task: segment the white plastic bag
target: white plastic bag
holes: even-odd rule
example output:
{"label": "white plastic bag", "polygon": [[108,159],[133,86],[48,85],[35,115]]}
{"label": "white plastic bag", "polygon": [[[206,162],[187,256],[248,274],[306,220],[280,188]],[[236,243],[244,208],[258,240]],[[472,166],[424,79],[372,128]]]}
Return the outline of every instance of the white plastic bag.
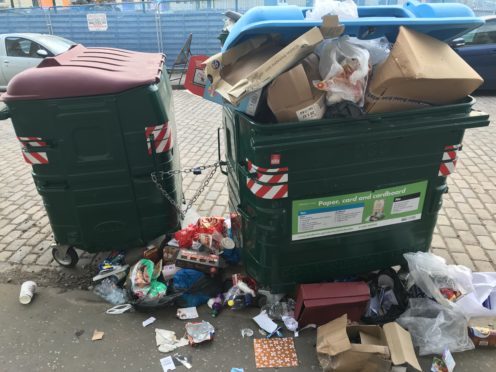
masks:
{"label": "white plastic bag", "polygon": [[396,321],[410,332],[414,346],[419,346],[419,355],[442,354],[446,347],[452,352],[459,352],[474,349],[474,345],[468,335],[467,329],[468,323],[465,317],[460,313],[452,309],[443,306],[427,298],[414,298],[409,300],[409,307]]}
{"label": "white plastic bag", "polygon": [[306,19],[311,20],[315,20],[320,21],[324,15],[338,15],[340,19],[349,19],[358,18],[358,11],[357,6],[353,0],[345,0],[341,1],[333,0],[314,0],[313,8],[306,13]]}
{"label": "white plastic bag", "polygon": [[[410,275],[416,285],[428,296],[433,298],[440,304],[450,307],[454,307],[457,300],[467,294],[473,292],[472,277],[472,273],[470,269],[464,266],[458,265],[447,265],[445,259],[430,253],[419,252],[407,253],[404,256],[408,263]],[[459,292],[455,299],[447,299],[443,293],[447,289]]]}
{"label": "white plastic bag", "polygon": [[313,81],[314,85],[317,89],[327,91],[327,104],[330,105],[346,100],[357,104],[363,106],[369,70],[369,62],[370,54],[367,50],[350,42],[350,37],[346,35],[335,39],[330,40],[326,40],[320,44],[316,51],[320,58],[319,69],[322,81]]}
{"label": "white plastic bag", "polygon": [[[474,317],[496,317],[496,272],[474,272],[472,282],[474,289],[474,291],[461,298],[456,302],[455,307],[458,311],[464,314],[467,319]],[[483,303],[488,300],[488,301],[492,308],[483,307]]]}
{"label": "white plastic bag", "polygon": [[359,39],[355,37],[350,37],[349,42],[353,44],[361,47],[369,51],[370,57],[369,63],[372,67],[384,61],[388,57],[390,53],[391,45],[386,37],[377,38],[375,39],[365,40]]}

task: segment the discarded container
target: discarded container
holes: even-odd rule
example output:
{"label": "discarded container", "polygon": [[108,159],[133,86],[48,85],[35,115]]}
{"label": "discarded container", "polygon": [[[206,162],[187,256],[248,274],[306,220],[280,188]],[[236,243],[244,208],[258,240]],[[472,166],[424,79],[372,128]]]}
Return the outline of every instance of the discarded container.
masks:
{"label": "discarded container", "polygon": [[[63,266],[74,266],[78,258],[74,247],[90,252],[126,249],[137,246],[144,246],[151,240],[164,233],[175,231],[179,226],[178,211],[161,194],[150,178],[152,171],[168,171],[180,168],[172,103],[172,91],[164,65],[164,56],[160,54],[142,53],[106,48],[86,48],[79,45],[58,56],[44,59],[39,66],[22,72],[12,80],[2,98],[8,106],[16,134],[23,147],[22,153],[26,161],[33,166],[33,177],[46,209],[57,245],[53,252],[55,260]],[[165,178],[162,186],[177,203],[182,198],[181,175],[172,175]]]}
{"label": "discarded container", "polygon": [[22,284],[21,288],[19,298],[20,303],[25,305],[30,303],[35,293],[37,288],[37,284],[33,281],[26,281]]}
{"label": "discarded container", "polygon": [[232,233],[237,247],[241,247],[247,273],[261,285],[270,287],[273,293],[283,293],[294,288],[295,284],[317,282],[355,273],[366,272],[405,263],[402,253],[429,249],[443,194],[447,192],[446,177],[454,171],[465,129],[488,125],[488,114],[471,110],[475,99],[467,98],[456,104],[393,113],[373,114],[354,119],[334,119],[286,123],[262,124],[226,105],[223,110],[230,209],[239,213],[232,223]]}

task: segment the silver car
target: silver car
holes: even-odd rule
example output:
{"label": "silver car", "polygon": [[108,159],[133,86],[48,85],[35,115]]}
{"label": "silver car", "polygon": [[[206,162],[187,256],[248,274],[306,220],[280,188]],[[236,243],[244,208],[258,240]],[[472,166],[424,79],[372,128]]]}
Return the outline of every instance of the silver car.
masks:
{"label": "silver car", "polygon": [[0,90],[5,90],[10,80],[18,73],[29,68],[37,66],[43,58],[57,55],[66,51],[76,43],[61,37],[46,34],[30,33],[14,33],[10,34],[0,34]]}

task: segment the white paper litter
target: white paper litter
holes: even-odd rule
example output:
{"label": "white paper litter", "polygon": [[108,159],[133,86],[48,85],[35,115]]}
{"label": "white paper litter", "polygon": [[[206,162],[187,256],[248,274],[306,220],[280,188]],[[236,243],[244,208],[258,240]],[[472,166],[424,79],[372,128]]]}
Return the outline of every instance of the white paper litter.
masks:
{"label": "white paper litter", "polygon": [[260,313],[260,314],[253,318],[253,319],[258,325],[258,326],[264,330],[269,333],[273,333],[277,328],[278,327],[276,323],[268,316],[265,310]]}
{"label": "white paper litter", "polygon": [[199,317],[196,307],[190,307],[186,308],[179,308],[177,311],[176,315],[179,319],[184,320],[191,319],[195,319]]}
{"label": "white paper litter", "polygon": [[151,317],[142,322],[143,327],[145,327],[155,322],[157,318]]}

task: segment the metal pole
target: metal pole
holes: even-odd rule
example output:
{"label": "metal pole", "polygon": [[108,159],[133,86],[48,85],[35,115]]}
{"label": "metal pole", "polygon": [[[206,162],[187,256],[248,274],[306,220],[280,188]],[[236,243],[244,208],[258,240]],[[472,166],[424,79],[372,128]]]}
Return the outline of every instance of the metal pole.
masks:
{"label": "metal pole", "polygon": [[11,6],[11,8],[15,8],[14,0],[10,0]]}

